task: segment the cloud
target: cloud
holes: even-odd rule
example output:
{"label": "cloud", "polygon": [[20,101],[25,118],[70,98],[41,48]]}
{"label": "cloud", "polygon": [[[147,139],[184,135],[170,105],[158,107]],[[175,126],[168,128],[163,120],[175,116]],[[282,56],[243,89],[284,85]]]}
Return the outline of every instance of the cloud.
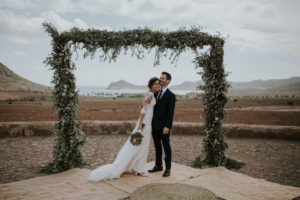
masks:
{"label": "cloud", "polygon": [[59,15],[53,11],[49,11],[43,12],[36,16],[24,13],[19,15],[11,10],[4,9],[0,9],[0,28],[1,26],[0,35],[0,41],[7,42],[12,42],[16,43],[25,44],[43,39],[48,35],[43,31],[42,22],[49,22],[53,24],[57,27],[59,31],[64,31],[74,27],[78,27],[83,29],[87,29],[88,25],[84,21],[79,18],[75,18],[75,19],[71,21],[63,18]]}
{"label": "cloud", "polygon": [[67,20],[61,17],[56,13],[52,11],[49,11],[41,13],[41,17],[45,20],[43,21],[49,22],[55,25],[59,31],[65,31],[70,29],[74,27],[82,28],[83,29],[87,29],[88,27],[88,25],[82,20],[78,18],[76,18],[72,21]]}
{"label": "cloud", "polygon": [[23,57],[27,56],[26,52],[22,51],[20,51],[16,50],[12,52],[12,55],[19,57]]}
{"label": "cloud", "polygon": [[43,21],[44,20],[40,17],[31,17],[24,15],[17,14],[9,10],[1,10],[0,8],[0,28],[1,26],[0,35],[0,40],[3,41],[10,41],[18,43],[27,43],[32,40],[34,40],[41,37],[41,28],[39,27]]}
{"label": "cloud", "polygon": [[76,12],[76,2],[72,0],[52,0],[50,1],[46,0],[42,0],[39,4],[39,10],[46,11],[53,11],[53,12],[61,14],[71,12]]}
{"label": "cloud", "polygon": [[245,52],[249,50],[256,51],[270,51],[287,52],[295,54],[299,48],[300,36],[300,27],[295,25],[300,23],[300,18],[296,8],[299,3],[293,0],[285,2],[263,0],[259,1],[253,0],[232,0],[222,1],[214,0],[210,1],[206,0],[115,0],[54,0],[50,1],[42,0],[29,0],[17,1],[3,0],[0,4],[1,8],[0,13],[0,23],[2,40],[8,40],[22,43],[31,41],[36,38],[41,38],[45,36],[40,24],[44,21],[52,22],[61,31],[67,30],[75,26],[84,29],[91,28],[106,27],[106,29],[112,30],[108,21],[103,27],[98,24],[88,24],[84,20],[79,18],[71,19],[67,15],[81,14],[88,15],[95,18],[105,16],[105,19],[113,18],[116,20],[126,17],[127,19],[123,25],[129,28],[149,26],[154,29],[162,29],[175,30],[182,26],[192,26],[190,25],[202,26],[204,31],[215,34],[217,30],[225,36],[230,35],[229,43],[236,46],[241,52]]}
{"label": "cloud", "polygon": [[39,8],[39,3],[38,1],[30,0],[1,0],[0,3],[0,8],[5,8],[21,10],[28,10],[35,9]]}

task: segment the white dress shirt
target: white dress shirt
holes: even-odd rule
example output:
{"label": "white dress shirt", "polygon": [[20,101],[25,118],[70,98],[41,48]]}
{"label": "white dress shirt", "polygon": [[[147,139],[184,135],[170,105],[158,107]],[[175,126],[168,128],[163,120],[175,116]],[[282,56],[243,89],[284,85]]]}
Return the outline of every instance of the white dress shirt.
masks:
{"label": "white dress shirt", "polygon": [[168,88],[169,87],[166,87],[159,92],[160,93],[163,93],[161,95],[159,94],[157,95],[160,96],[160,100],[161,99],[165,92]]}

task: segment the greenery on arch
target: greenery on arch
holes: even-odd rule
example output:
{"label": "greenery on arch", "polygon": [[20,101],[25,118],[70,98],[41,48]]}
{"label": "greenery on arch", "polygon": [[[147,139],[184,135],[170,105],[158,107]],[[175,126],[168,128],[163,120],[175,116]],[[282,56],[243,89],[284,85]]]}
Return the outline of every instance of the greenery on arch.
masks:
{"label": "greenery on arch", "polygon": [[[225,39],[217,35],[213,36],[203,32],[199,28],[181,29],[172,32],[158,31],[153,31],[147,28],[122,31],[94,30],[96,29],[81,30],[75,27],[69,31],[59,33],[53,25],[48,23],[43,23],[44,29],[52,36],[52,53],[46,58],[45,62],[54,71],[52,83],[54,86],[53,97],[59,120],[56,124],[55,129],[55,144],[53,152],[54,160],[46,166],[43,170],[49,173],[54,173],[66,170],[75,167],[80,167],[84,165],[80,149],[85,142],[85,137],[83,132],[79,128],[79,120],[77,119],[78,103],[78,94],[76,90],[75,79],[74,75],[75,65],[71,60],[72,54],[80,50],[84,50],[84,57],[90,56],[92,59],[96,54],[100,54],[100,61],[115,61],[121,52],[129,53],[139,59],[143,59],[145,55],[150,53],[152,49],[155,49],[154,65],[158,65],[161,56],[170,55],[171,62],[175,62],[179,59],[180,54],[188,49],[192,50],[195,54],[194,62],[197,68],[203,68],[202,72],[197,72],[201,75],[205,85],[199,88],[204,90],[203,103],[205,107],[203,112],[205,121],[204,125],[207,134],[203,142],[204,146],[205,160],[209,165],[217,166],[222,165],[226,162],[225,150],[227,146],[222,128],[222,121],[225,116],[225,112],[224,107],[227,102],[226,93],[230,84],[225,80],[227,75],[224,70],[223,59],[224,52],[223,48]],[[198,50],[207,45],[211,46],[207,52],[199,54]]]}

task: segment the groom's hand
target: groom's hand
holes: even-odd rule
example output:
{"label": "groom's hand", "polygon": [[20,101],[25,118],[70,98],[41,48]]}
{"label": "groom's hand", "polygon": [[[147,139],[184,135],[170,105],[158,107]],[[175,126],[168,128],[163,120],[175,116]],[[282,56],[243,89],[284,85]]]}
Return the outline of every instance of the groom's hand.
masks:
{"label": "groom's hand", "polygon": [[164,134],[168,134],[170,130],[169,128],[165,127],[164,126],[163,133]]}

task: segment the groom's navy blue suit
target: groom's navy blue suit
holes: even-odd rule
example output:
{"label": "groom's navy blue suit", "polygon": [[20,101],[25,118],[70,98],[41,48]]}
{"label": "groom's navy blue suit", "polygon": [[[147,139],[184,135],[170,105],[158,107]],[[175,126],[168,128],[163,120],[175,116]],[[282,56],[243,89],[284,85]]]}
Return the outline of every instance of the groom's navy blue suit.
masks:
{"label": "groom's navy blue suit", "polygon": [[163,134],[163,130],[165,126],[171,130],[172,126],[176,99],[174,94],[168,89],[166,89],[166,90],[160,99],[156,98],[159,92],[155,95],[156,100],[156,104],[154,108],[153,118],[152,123],[152,134],[155,147],[156,155],[156,161],[155,166],[160,167],[162,166],[162,146],[163,146],[165,154],[165,159],[166,169],[170,169],[171,167],[171,163],[172,153],[170,144],[169,139],[170,132],[167,134]]}

